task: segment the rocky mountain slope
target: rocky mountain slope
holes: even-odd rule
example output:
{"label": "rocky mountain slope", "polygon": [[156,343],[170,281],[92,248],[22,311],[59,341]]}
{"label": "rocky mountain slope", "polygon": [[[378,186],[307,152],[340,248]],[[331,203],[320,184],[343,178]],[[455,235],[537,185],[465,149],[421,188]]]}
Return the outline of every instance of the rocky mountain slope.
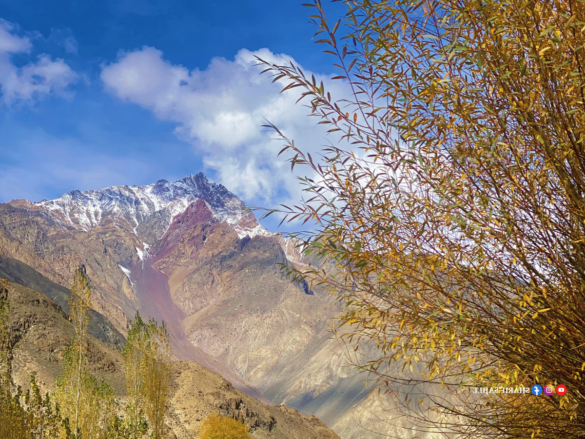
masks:
{"label": "rocky mountain slope", "polygon": [[[61,307],[45,296],[34,290],[9,282],[5,286],[0,280],[0,289],[6,288],[10,312],[9,323],[13,348],[13,375],[16,383],[27,389],[31,372],[36,372],[41,388],[45,391],[50,390],[57,375],[61,372],[64,352],[74,335],[74,329]],[[125,385],[122,370],[122,359],[119,351],[90,335],[87,347],[87,353],[91,373],[109,382],[118,395],[123,394]]]}
{"label": "rocky mountain slope", "polygon": [[365,384],[366,377],[359,376],[349,364],[342,348],[330,335],[332,320],[341,310],[327,295],[318,290],[309,291],[306,284],[295,284],[282,276],[278,264],[302,262],[293,243],[264,229],[243,202],[221,185],[209,182],[202,173],[173,182],[162,181],[146,186],[121,186],[86,192],[74,191],[55,200],[36,202],[18,200],[0,205],[0,255],[26,264],[54,283],[69,286],[74,268],[83,262],[94,287],[93,306],[97,312],[107,317],[122,335],[136,312],[168,322],[173,349],[178,359],[195,361],[220,374],[237,388],[264,401],[294,407],[308,414],[316,414],[346,439],[378,437],[359,426],[379,402],[373,401]]}
{"label": "rocky mountain slope", "polygon": [[[237,390],[219,375],[195,363],[182,361],[172,363],[170,413],[167,421],[177,439],[195,438],[202,421],[209,415],[215,413],[230,416],[240,420],[249,427],[252,437],[262,439],[338,439],[337,435],[330,430],[317,418],[301,414],[291,408],[268,406]],[[62,369],[63,353],[73,336],[73,328],[66,315],[57,304],[40,293],[17,284],[7,283],[7,290],[10,307],[10,325],[14,350],[13,369],[16,383],[27,389],[30,374],[36,372],[39,383],[43,391],[50,391],[55,378]],[[87,351],[89,368],[92,373],[110,383],[119,398],[123,399],[125,395],[125,386],[122,368],[122,359],[119,351],[91,336],[88,340]]]}
{"label": "rocky mountain slope", "polygon": [[[17,260],[0,255],[0,279],[5,279],[13,283],[24,286],[36,291],[42,291],[44,295],[51,299],[67,314],[69,313],[69,307],[68,302],[70,293],[68,289],[50,280],[29,266]],[[125,342],[125,338],[110,322],[107,318],[94,310],[90,310],[88,333],[101,341],[118,350],[120,350]]]}

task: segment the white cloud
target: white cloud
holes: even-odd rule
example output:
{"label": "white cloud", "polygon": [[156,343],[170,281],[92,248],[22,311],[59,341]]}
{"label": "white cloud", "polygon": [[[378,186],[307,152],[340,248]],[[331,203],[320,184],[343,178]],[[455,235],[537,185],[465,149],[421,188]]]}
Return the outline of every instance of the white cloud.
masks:
{"label": "white cloud", "polygon": [[[205,70],[190,70],[183,66],[175,65],[164,59],[161,51],[151,47],[120,54],[116,62],[102,68],[101,78],[107,90],[119,98],[151,110],[159,119],[177,123],[175,132],[178,137],[192,144],[198,153],[203,156],[204,164],[215,172],[221,182],[248,201],[273,202],[282,200],[283,191],[287,192],[290,198],[297,200],[300,194],[299,184],[285,159],[276,157],[283,144],[274,140],[274,132],[260,128],[268,120],[276,125],[306,151],[317,152],[327,141],[324,127],[316,124],[317,120],[307,116],[308,108],[296,103],[300,93],[299,88],[280,93],[283,83],[273,84],[269,75],[260,75],[261,67],[257,65],[256,56],[273,63],[285,63],[293,60],[288,56],[274,54],[265,48],[254,52],[241,49],[233,60],[214,58]],[[338,98],[347,93],[342,83],[330,81],[328,77],[314,75],[326,83],[333,96]]]}
{"label": "white cloud", "polygon": [[6,53],[10,53],[29,52],[32,47],[29,38],[22,38],[14,35],[10,32],[15,29],[13,25],[5,21],[0,21],[0,53],[4,54]]}
{"label": "white cloud", "polygon": [[35,100],[50,94],[61,94],[65,92],[67,87],[77,79],[77,74],[61,59],[53,59],[50,55],[44,54],[39,55],[37,60],[20,67],[13,63],[12,58],[13,54],[29,54],[32,48],[31,39],[25,36],[17,36],[15,32],[16,28],[13,24],[0,20],[0,88],[2,92],[2,99],[4,103],[10,105],[16,103],[31,103]]}

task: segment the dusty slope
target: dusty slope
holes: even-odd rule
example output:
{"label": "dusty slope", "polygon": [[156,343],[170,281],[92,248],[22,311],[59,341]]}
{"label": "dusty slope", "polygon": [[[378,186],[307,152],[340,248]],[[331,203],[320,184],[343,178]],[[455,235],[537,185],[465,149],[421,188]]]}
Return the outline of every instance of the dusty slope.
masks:
{"label": "dusty slope", "polygon": [[[178,439],[195,438],[201,422],[208,414],[217,413],[238,419],[250,427],[253,437],[265,439],[297,439],[312,438],[337,439],[337,435],[330,430],[317,418],[299,414],[296,410],[284,407],[267,406],[237,390],[218,374],[192,362],[173,362],[170,413],[168,422]],[[51,390],[54,379],[61,372],[64,349],[73,336],[73,328],[58,305],[40,293],[13,283],[7,283],[7,292],[10,305],[10,324],[14,349],[13,369],[15,381],[26,389],[30,373],[35,372],[44,391]],[[125,392],[121,355],[118,351],[90,336],[88,343],[88,355],[91,372],[111,383],[118,397],[123,397]]]}
{"label": "dusty slope", "polygon": [[123,335],[126,331],[129,318],[133,317],[135,309],[133,293],[124,274],[117,264],[132,265],[134,259],[138,259],[133,247],[141,244],[137,237],[108,223],[90,232],[62,225],[53,218],[29,203],[17,202],[13,205],[0,203],[0,254],[20,261],[28,265],[55,283],[67,287],[72,284],[73,274],[80,264],[84,264],[95,288],[92,303],[94,309],[107,317]]}
{"label": "dusty slope", "polygon": [[169,280],[170,295],[185,317],[183,325],[188,338],[193,344],[237,373],[255,386],[267,385],[269,380],[280,380],[270,374],[281,364],[300,365],[291,361],[313,344],[329,337],[327,330],[330,326],[329,318],[338,309],[324,297],[306,291],[282,276],[278,264],[286,262],[286,257],[276,238],[260,236],[242,239],[226,224],[211,220],[204,203],[195,203],[183,214],[177,217],[164,237],[152,250],[152,262],[154,267],[164,273]]}

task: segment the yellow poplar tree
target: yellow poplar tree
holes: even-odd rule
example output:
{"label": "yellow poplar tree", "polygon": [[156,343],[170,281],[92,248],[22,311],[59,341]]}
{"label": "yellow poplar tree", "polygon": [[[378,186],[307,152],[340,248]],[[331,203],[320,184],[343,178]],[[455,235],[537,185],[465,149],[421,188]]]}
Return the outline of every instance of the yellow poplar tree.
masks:
{"label": "yellow poplar tree", "polygon": [[164,437],[165,433],[164,417],[169,393],[168,383],[170,370],[170,359],[169,336],[164,321],[160,327],[154,319],[150,319],[148,323],[144,323],[138,311],[130,327],[126,344],[123,351],[125,362],[126,385],[129,402],[127,409],[130,427],[133,432],[134,437],[138,437],[145,429],[144,415],[148,421],[153,437],[157,439]]}
{"label": "yellow poplar tree", "polygon": [[36,375],[32,374],[30,380],[30,388],[25,394],[24,399],[26,410],[28,417],[28,433],[31,438],[40,439],[70,439],[71,436],[63,424],[63,420],[58,408],[53,405],[49,394],[47,393],[43,399],[39,388],[36,382]]}
{"label": "yellow poplar tree", "polygon": [[75,439],[84,438],[105,438],[109,427],[115,418],[114,405],[114,395],[109,385],[103,381],[99,381],[87,371],[87,330],[89,322],[89,312],[91,308],[91,287],[84,267],[82,265],[76,272],[69,302],[70,316],[75,332],[74,337],[65,354],[64,368],[62,374],[58,377],[56,382],[55,399],[58,403],[64,416],[69,417],[72,434]]}
{"label": "yellow poplar tree", "polygon": [[129,401],[126,408],[126,412],[128,423],[128,428],[132,433],[133,438],[140,436],[146,425],[144,417],[144,396],[146,361],[147,338],[146,325],[143,321],[138,311],[130,326],[126,343],[122,352],[125,362],[124,366],[126,383],[126,394]]}
{"label": "yellow poplar tree", "polygon": [[145,408],[145,412],[151,426],[153,438],[158,439],[165,437],[165,428],[164,421],[169,394],[170,362],[170,357],[171,353],[169,345],[169,335],[164,321],[160,327],[153,318],[150,320],[146,327],[147,339],[144,362],[144,391],[143,396]]}

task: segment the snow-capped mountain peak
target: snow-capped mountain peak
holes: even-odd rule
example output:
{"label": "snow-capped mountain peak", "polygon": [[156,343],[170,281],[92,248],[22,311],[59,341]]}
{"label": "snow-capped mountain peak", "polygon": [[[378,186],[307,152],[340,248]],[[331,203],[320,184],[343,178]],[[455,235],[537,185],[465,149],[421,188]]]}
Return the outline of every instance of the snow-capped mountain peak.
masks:
{"label": "snow-capped mountain peak", "polygon": [[184,212],[190,204],[200,199],[204,200],[216,218],[231,225],[240,237],[271,234],[254,220],[251,228],[248,221],[241,221],[253,214],[245,208],[245,204],[236,196],[227,190],[223,185],[210,182],[202,172],[195,175],[191,175],[174,182],[160,180],[153,184],[141,186],[114,186],[98,190],[72,191],[54,200],[45,200],[33,204],[65,227],[71,227],[87,231],[111,222],[118,227],[131,227],[135,234],[141,234],[141,225],[154,224],[155,239],[160,239],[169,227],[174,217]]}

